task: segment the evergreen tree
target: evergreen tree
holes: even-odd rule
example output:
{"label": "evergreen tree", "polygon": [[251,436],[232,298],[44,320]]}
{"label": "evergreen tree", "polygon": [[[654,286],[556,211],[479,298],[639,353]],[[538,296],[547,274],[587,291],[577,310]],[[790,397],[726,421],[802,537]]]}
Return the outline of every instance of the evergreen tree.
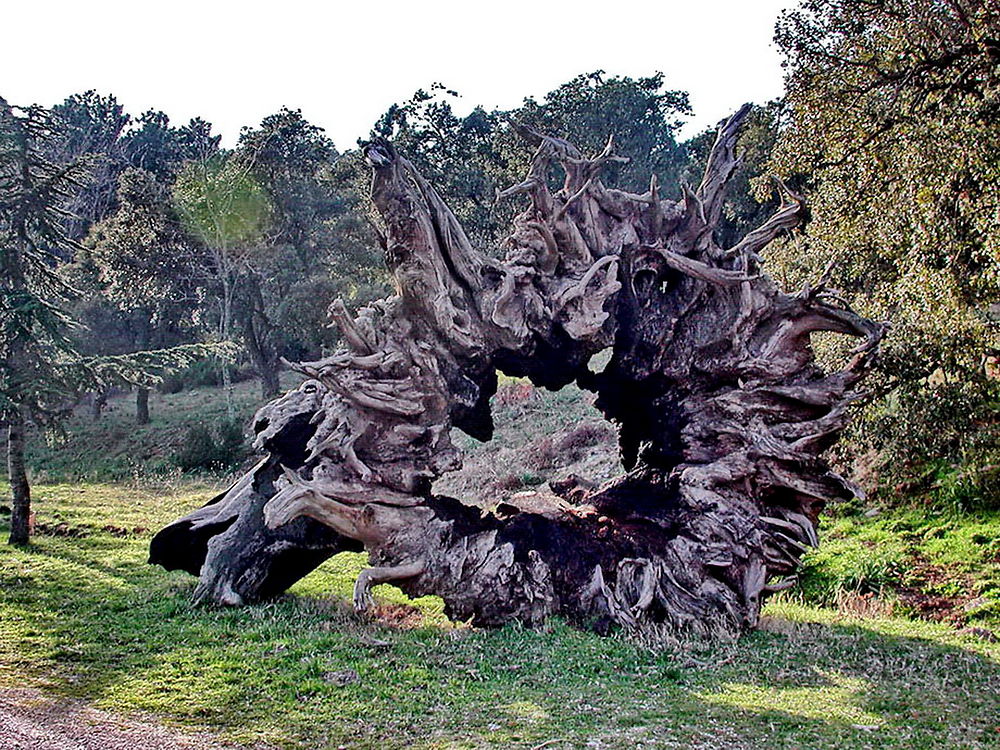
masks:
{"label": "evergreen tree", "polygon": [[66,234],[64,222],[68,213],[62,208],[76,195],[87,177],[87,162],[78,159],[61,166],[47,158],[57,136],[50,115],[40,107],[14,108],[0,97],[0,307],[0,412],[8,433],[8,474],[13,497],[10,542],[25,545],[29,536],[30,491],[25,465],[26,425],[30,417],[45,423],[58,419],[75,384],[72,363],[78,356],[71,337],[72,322],[62,308],[71,292],[55,270],[59,251],[71,251],[76,247]]}
{"label": "evergreen tree", "polygon": [[27,544],[30,530],[30,489],[25,465],[26,431],[29,420],[45,428],[59,425],[81,391],[99,389],[112,382],[149,383],[162,371],[189,363],[208,352],[204,347],[183,347],[161,352],[142,352],[126,356],[87,358],[80,354],[75,335],[79,326],[65,311],[75,293],[59,272],[60,259],[80,248],[68,235],[65,220],[72,216],[66,209],[77,197],[89,178],[91,159],[81,158],[60,165],[49,158],[60,134],[50,112],[40,107],[13,107],[0,97],[0,418],[7,427],[8,473],[13,498],[10,543]]}

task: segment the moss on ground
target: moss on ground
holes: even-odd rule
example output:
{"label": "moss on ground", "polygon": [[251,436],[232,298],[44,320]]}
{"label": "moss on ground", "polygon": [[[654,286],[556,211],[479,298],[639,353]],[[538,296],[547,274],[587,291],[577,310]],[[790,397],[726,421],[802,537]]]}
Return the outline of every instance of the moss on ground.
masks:
{"label": "moss on ground", "polygon": [[883,608],[963,626],[986,627],[1000,630],[1000,511],[966,513],[937,511],[927,508],[887,509],[873,516],[858,515],[822,520],[820,547],[806,554],[801,585],[793,596],[807,603],[845,607],[878,604]]}

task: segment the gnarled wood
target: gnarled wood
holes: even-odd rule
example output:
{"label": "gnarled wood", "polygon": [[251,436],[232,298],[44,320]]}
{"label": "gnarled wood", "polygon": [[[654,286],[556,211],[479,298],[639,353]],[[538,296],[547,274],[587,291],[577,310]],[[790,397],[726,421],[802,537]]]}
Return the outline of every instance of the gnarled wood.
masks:
{"label": "gnarled wood", "polygon": [[[526,196],[529,204],[517,218],[502,263],[476,251],[439,195],[389,143],[376,140],[364,149],[373,172],[372,198],[384,221],[386,258],[398,293],[350,316],[340,303],[330,311],[347,347],[322,361],[292,365],[310,379],[256,415],[257,446],[269,457],[216,504],[236,519],[217,536],[200,536],[205,508],[165,529],[154,541],[154,561],[168,560],[173,546],[206,549],[198,596],[229,604],[275,593],[275,583],[308,571],[301,565],[288,575],[262,575],[253,540],[305,523],[325,531],[322,554],[363,545],[374,565],[357,583],[355,601],[363,607],[370,583],[392,579],[410,595],[437,594],[451,616],[489,626],[515,620],[534,625],[555,614],[601,629],[654,622],[705,635],[734,635],[756,624],[762,597],[792,584],[802,553],[816,543],[816,517],[827,502],[851,496],[851,485],[831,472],[820,454],[835,440],[885,328],[853,313],[822,281],[794,295],[785,294],[761,271],[760,250],[801,220],[803,202],[789,193],[775,217],[728,251],[713,239],[727,181],[738,164],[734,148],[744,108],[721,128],[701,186],[675,201],[661,199],[655,179],[644,196],[604,188],[600,168],[614,158],[611,145],[591,160],[563,140],[515,126],[537,149],[527,178],[498,197]],[[572,493],[575,503],[545,493],[521,493],[492,513],[433,493],[433,481],[462,461],[449,436],[454,426],[482,440],[493,434],[489,405],[498,369],[553,389],[574,381],[598,394],[597,405],[616,426],[627,474],[605,486]],[[815,331],[833,331],[862,338],[853,360],[841,372],[825,373],[814,363],[808,336]],[[586,368],[593,354],[611,348],[611,361],[599,375]],[[557,164],[566,176],[561,190],[549,190],[549,174]]]}

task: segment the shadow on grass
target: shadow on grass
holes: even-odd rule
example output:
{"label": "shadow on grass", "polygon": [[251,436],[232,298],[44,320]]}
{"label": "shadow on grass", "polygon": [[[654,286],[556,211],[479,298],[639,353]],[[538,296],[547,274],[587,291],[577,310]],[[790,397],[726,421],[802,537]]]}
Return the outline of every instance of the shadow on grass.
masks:
{"label": "shadow on grass", "polygon": [[697,747],[993,747],[1000,741],[1000,667],[997,646],[960,641],[942,627],[896,620],[846,623],[821,610],[787,607],[770,620],[769,629],[735,643],[668,648],[646,646],[624,637],[602,638],[555,623],[547,633],[509,627],[496,631],[455,630],[437,625],[395,630],[353,615],[341,601],[323,598],[321,591],[347,592],[361,558],[335,558],[297,588],[300,593],[266,605],[227,610],[193,609],[187,603],[193,579],[145,565],[146,538],[119,538],[96,532],[87,538],[39,538],[29,550],[0,549],[0,681],[38,684],[53,693],[83,697],[118,711],[151,711],[171,722],[212,727],[234,740],[314,747],[535,747]]}

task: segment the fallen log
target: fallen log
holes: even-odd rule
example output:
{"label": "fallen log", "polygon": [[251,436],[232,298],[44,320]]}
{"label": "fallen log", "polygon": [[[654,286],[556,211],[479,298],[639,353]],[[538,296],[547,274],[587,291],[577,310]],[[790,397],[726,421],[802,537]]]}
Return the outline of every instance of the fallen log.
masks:
{"label": "fallen log", "polygon": [[[745,107],[722,126],[698,190],[684,189],[679,200],[661,199],[655,179],[644,196],[604,188],[600,168],[613,159],[612,144],[594,159],[585,158],[571,143],[517,126],[536,150],[527,178],[500,197],[525,201],[501,262],[475,250],[437,192],[389,142],[375,140],[363,149],[373,172],[372,198],[385,224],[385,253],[398,293],[350,315],[340,303],[330,311],[347,345],[325,360],[291,365],[309,379],[255,416],[256,446],[268,457],[216,502],[165,528],[153,541],[151,561],[199,574],[198,599],[232,605],[275,595],[331,555],[345,549],[366,549],[372,564],[355,586],[355,606],[365,608],[374,582],[392,581],[410,595],[438,594],[451,617],[494,626],[515,620],[535,626],[554,614],[599,630],[653,623],[705,636],[734,636],[756,625],[763,596],[793,585],[803,551],[816,544],[816,517],[827,503],[852,496],[852,486],[831,471],[821,454],[836,440],[886,327],[855,314],[822,280],[795,294],[784,294],[763,271],[760,250],[803,220],[803,200],[787,191],[776,217],[729,249],[720,248],[714,238]],[[572,382],[597,393],[597,406],[616,427],[626,474],[606,485],[569,493],[574,502],[538,492],[514,496],[494,513],[432,492],[435,480],[462,462],[450,434],[454,427],[484,441],[492,435],[491,399],[499,372],[530,378],[534,384],[555,389]],[[838,372],[825,372],[815,363],[809,335],[828,330],[860,339],[854,358]],[[610,348],[610,363],[597,375],[586,367],[592,356]],[[548,188],[555,168],[566,175],[560,190]]]}

